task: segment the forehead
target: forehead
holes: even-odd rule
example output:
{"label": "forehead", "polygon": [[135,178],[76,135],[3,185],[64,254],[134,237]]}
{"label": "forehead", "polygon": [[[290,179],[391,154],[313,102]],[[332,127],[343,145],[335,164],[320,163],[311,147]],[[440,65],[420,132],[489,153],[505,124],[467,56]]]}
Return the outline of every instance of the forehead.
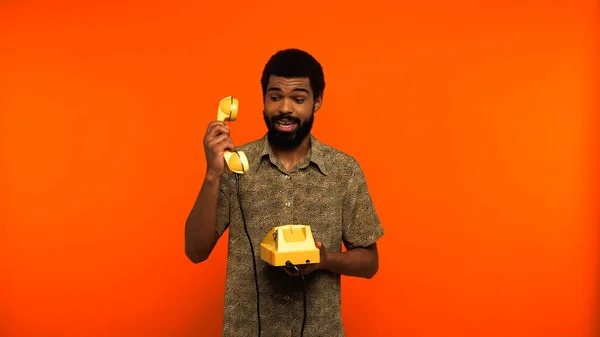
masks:
{"label": "forehead", "polygon": [[301,91],[313,94],[310,86],[310,81],[308,77],[302,78],[288,78],[277,76],[272,75],[269,79],[267,90],[280,90],[287,93],[294,91]]}

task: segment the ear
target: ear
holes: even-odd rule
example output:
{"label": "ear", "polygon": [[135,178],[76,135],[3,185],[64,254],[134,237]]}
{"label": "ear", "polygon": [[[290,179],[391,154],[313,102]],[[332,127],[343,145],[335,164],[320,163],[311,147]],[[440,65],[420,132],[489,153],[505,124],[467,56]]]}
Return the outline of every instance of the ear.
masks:
{"label": "ear", "polygon": [[323,95],[321,95],[315,99],[314,104],[314,112],[317,112],[320,108],[322,106],[323,100]]}

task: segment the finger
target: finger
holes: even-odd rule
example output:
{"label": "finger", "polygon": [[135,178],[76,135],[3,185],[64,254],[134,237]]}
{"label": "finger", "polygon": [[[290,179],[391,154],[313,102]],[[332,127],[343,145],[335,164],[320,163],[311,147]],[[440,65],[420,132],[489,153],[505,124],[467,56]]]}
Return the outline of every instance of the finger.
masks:
{"label": "finger", "polygon": [[229,129],[225,123],[221,121],[213,121],[211,122],[210,122],[207,128],[206,133],[207,136],[212,136],[210,135],[216,136],[216,130],[228,131]]}
{"label": "finger", "polygon": [[234,151],[235,147],[233,143],[229,137],[227,137],[227,138],[214,143],[211,148],[210,147],[213,152],[221,153],[226,150],[226,149],[230,151]]}
{"label": "finger", "polygon": [[[226,142],[228,143],[232,141],[231,140],[227,134],[222,134],[210,140],[206,144],[208,148],[214,151],[214,150],[219,143]],[[222,147],[225,148],[226,146]]]}
{"label": "finger", "polygon": [[208,141],[209,140],[223,134],[229,135],[230,131],[228,127],[224,125],[221,125],[215,124],[208,129],[206,134],[205,137]]}
{"label": "finger", "polygon": [[226,150],[226,149],[230,151],[234,151],[235,147],[231,139],[227,139],[217,144],[215,144],[214,149],[215,152],[222,152]]}
{"label": "finger", "polygon": [[221,134],[225,134],[229,135],[230,133],[230,129],[225,125],[218,125],[214,127],[212,133],[213,131],[214,136],[217,136]]}
{"label": "finger", "polygon": [[207,127],[209,129],[216,126],[226,126],[226,125],[224,121],[216,120],[209,122],[209,123]]}
{"label": "finger", "polygon": [[223,126],[224,124],[224,122],[220,121],[211,121],[207,126],[206,130],[206,134],[209,134],[215,127],[219,126]]}

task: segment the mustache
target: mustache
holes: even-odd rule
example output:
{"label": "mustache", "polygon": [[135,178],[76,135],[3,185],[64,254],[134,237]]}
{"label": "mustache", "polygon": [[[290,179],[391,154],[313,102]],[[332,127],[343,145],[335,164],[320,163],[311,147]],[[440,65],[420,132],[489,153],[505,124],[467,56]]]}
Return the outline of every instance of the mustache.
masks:
{"label": "mustache", "polygon": [[298,118],[293,116],[287,115],[276,115],[271,118],[271,122],[274,123],[276,123],[280,121],[288,121],[299,124],[301,123],[301,120]]}

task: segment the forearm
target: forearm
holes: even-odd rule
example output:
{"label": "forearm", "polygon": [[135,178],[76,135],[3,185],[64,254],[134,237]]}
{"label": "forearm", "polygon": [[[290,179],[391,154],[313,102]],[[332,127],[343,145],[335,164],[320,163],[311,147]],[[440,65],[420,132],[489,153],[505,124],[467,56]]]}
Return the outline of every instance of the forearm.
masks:
{"label": "forearm", "polygon": [[218,207],[219,189],[220,177],[212,177],[207,175],[203,183],[201,190],[191,211],[186,221],[185,228],[185,253],[192,262],[197,263],[201,262],[207,259],[216,243],[217,238],[216,229],[217,205]]}
{"label": "forearm", "polygon": [[375,245],[365,248],[356,248],[343,252],[328,252],[326,260],[322,264],[321,268],[329,271],[335,273],[348,276],[352,276],[370,278],[374,276],[378,270],[378,255],[376,246]]}

